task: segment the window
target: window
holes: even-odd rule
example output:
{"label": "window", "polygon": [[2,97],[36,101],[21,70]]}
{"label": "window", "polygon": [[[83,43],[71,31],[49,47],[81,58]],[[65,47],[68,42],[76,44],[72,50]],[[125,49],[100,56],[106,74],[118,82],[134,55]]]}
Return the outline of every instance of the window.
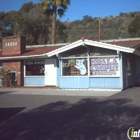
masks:
{"label": "window", "polygon": [[28,60],[30,61],[26,61],[26,76],[43,76],[44,74],[44,62],[46,61],[42,60]]}
{"label": "window", "polygon": [[136,74],[139,75],[140,75],[140,58],[138,57],[136,57]]}
{"label": "window", "polygon": [[72,50],[70,50],[66,52],[61,54],[62,57],[86,57],[87,55],[87,48],[86,48],[82,46],[80,48],[76,48]]}
{"label": "window", "polygon": [[90,47],[90,56],[101,56],[112,55],[116,55],[116,51],[114,50],[107,49],[96,47]]}
{"label": "window", "polygon": [[81,47],[77,49],[72,50],[68,52],[61,54],[62,66],[62,76],[83,76],[100,77],[119,77],[120,75],[119,60],[119,56],[117,55],[117,51],[113,50],[106,49],[97,47],[85,46],[87,47]]}
{"label": "window", "polygon": [[78,59],[63,59],[62,62],[62,75],[65,76],[83,76],[87,75],[88,72],[87,59],[83,59],[85,58],[81,59],[77,58]]}
{"label": "window", "polygon": [[17,82],[17,71],[12,71],[9,73],[7,74],[10,75],[12,84],[13,82]]}
{"label": "window", "polygon": [[16,72],[12,72],[10,73],[12,81],[16,81]]}
{"label": "window", "polygon": [[132,75],[131,74],[131,67],[130,58],[127,58],[126,71],[128,76]]}

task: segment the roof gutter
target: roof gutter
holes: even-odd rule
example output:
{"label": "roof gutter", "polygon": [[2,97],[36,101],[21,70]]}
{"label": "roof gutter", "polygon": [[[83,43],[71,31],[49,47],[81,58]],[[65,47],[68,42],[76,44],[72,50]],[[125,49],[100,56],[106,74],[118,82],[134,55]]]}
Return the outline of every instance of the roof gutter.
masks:
{"label": "roof gutter", "polygon": [[10,60],[13,59],[11,60],[16,59],[14,60],[19,59],[32,58],[40,57],[45,56],[47,55],[45,54],[39,54],[41,55],[36,55],[24,56],[20,56],[6,57],[0,57],[0,60]]}

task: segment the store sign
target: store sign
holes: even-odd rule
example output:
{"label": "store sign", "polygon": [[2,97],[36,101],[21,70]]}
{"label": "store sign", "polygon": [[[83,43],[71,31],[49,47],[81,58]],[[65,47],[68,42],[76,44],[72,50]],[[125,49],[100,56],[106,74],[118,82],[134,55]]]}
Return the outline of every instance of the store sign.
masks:
{"label": "store sign", "polygon": [[91,76],[100,77],[104,77],[102,76],[107,77],[118,77],[120,76],[119,65],[119,58],[92,58],[94,59],[90,59],[90,64]]}
{"label": "store sign", "polygon": [[45,61],[43,60],[36,60],[34,61],[26,61],[26,65],[44,65],[45,63]]}

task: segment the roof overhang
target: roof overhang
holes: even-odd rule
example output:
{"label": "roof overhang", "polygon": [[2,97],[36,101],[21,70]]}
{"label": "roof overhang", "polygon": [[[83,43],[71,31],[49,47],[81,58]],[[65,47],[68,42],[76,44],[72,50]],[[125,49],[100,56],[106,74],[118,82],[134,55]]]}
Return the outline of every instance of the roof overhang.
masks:
{"label": "roof overhang", "polygon": [[46,54],[39,54],[41,55],[36,55],[22,56],[16,56],[4,57],[0,57],[0,60],[16,60],[21,59],[19,60],[23,59],[36,58],[40,58],[47,57]]}
{"label": "roof overhang", "polygon": [[78,41],[72,43],[60,48],[45,54],[49,57],[50,57],[61,53],[72,49],[78,47],[85,44],[84,43],[82,40],[78,40]]}
{"label": "roof overhang", "polygon": [[[100,47],[101,48],[114,50],[123,52],[128,53],[134,53],[135,51],[135,49],[133,48],[126,47],[115,45],[104,43],[90,40],[86,39],[84,40],[80,40],[65,46],[55,50],[45,54],[49,57],[60,54],[61,53],[72,49],[78,47],[82,45],[85,46],[89,45],[90,46]],[[137,56],[138,55],[140,52],[137,52]]]}
{"label": "roof overhang", "polygon": [[95,41],[89,40],[86,39],[84,42],[86,45],[94,46],[106,49],[109,49],[123,52],[129,53],[133,53],[135,50],[136,49],[121,46],[109,44]]}
{"label": "roof overhang", "polygon": [[116,45],[114,45],[106,43],[96,41],[88,40],[89,39],[81,40],[83,39],[77,41],[62,47],[54,50],[47,53],[35,55],[19,56],[2,57],[0,57],[0,60],[13,60],[24,59],[39,58],[44,58],[54,56],[67,51],[78,47],[81,46],[93,46],[102,48],[107,49],[114,50],[127,53],[134,53],[136,55],[140,56],[140,51],[137,50],[133,48],[120,46]]}

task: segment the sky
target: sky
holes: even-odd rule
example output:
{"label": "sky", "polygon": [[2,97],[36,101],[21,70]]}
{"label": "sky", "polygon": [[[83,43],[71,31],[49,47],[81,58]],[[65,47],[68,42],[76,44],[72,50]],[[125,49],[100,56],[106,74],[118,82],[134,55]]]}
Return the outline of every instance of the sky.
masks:
{"label": "sky", "polygon": [[[70,5],[65,13],[65,17],[64,15],[61,19],[59,18],[62,21],[70,21],[79,20],[83,19],[83,16],[87,15],[93,17],[100,17],[102,18],[110,16],[118,16],[121,12],[123,13],[127,13],[131,12],[140,11],[140,0],[71,0],[71,4]],[[40,0],[0,0],[0,11],[9,12],[9,11],[14,10],[18,11],[21,7],[24,4],[28,2],[39,3],[42,1]]]}

